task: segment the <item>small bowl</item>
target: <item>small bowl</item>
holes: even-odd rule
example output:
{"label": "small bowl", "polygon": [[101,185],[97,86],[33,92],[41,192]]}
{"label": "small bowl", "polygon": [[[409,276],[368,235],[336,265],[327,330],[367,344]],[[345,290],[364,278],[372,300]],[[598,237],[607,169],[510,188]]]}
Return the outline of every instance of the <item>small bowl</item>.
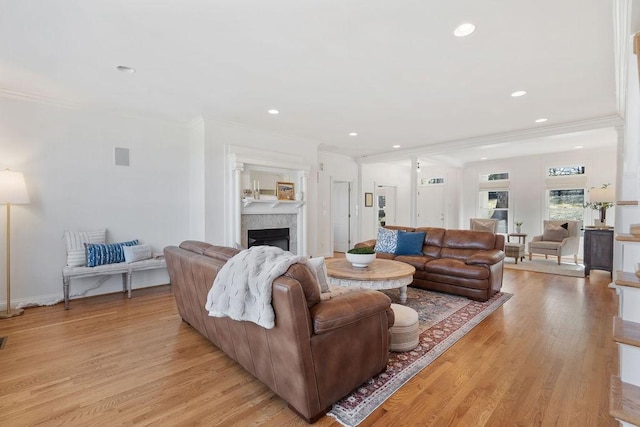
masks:
{"label": "small bowl", "polygon": [[351,263],[353,267],[360,268],[364,268],[376,260],[376,253],[370,254],[358,254],[346,253],[346,259]]}

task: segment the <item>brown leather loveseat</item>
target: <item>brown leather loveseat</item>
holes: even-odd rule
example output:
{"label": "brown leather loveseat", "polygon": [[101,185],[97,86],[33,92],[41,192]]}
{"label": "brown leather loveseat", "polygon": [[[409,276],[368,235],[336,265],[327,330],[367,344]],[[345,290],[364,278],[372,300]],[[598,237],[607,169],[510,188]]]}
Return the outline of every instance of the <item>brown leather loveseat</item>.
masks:
{"label": "brown leather loveseat", "polygon": [[[426,232],[421,255],[400,255],[378,252],[377,257],[405,262],[415,267],[414,281],[410,286],[464,296],[476,300],[485,301],[500,290],[502,285],[504,252],[504,235],[482,231],[458,230],[426,227],[416,228],[397,226],[385,226],[384,228],[401,232]],[[356,247],[375,247],[376,239],[356,244]]]}
{"label": "brown leather loveseat", "polygon": [[368,290],[357,290],[321,302],[320,290],[315,277],[309,268],[302,264],[293,264],[286,273],[275,280],[272,289],[272,303],[275,313],[275,328],[266,329],[251,322],[209,316],[205,308],[208,293],[216,276],[224,264],[239,251],[234,249],[193,241],[185,241],[179,247],[171,246],[164,249],[169,274],[179,313],[183,319],[287,402],[290,408],[309,423],[324,415],[331,405],[364,382],[385,369],[389,354],[389,330],[394,321],[389,298],[380,292]]}

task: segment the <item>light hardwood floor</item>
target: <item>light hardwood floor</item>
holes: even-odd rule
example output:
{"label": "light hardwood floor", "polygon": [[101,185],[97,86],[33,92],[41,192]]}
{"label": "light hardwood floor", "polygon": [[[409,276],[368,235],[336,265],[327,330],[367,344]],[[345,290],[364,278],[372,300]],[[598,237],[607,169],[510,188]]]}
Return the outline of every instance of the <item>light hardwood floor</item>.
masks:
{"label": "light hardwood floor", "polygon": [[[305,425],[282,401],[179,318],[169,286],[135,290],[130,301],[120,293],[72,301],[69,312],[61,306],[28,308],[23,316],[0,321],[0,336],[8,336],[5,348],[0,351],[0,426],[38,425],[92,426],[99,425]],[[515,296],[393,395],[361,425],[476,426],[614,426],[618,424],[608,415],[608,384],[611,374],[618,373],[617,350],[611,339],[612,319],[617,310],[614,291],[608,288],[609,273],[595,272],[586,279],[510,270],[506,270],[503,290]],[[317,426],[338,425],[334,419],[324,416]]]}

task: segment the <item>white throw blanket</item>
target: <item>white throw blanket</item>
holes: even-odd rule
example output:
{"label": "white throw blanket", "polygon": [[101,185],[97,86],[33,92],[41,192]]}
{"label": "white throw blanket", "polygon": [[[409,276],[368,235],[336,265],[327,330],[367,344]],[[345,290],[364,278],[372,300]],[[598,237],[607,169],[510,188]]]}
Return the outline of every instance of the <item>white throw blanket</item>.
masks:
{"label": "white throw blanket", "polygon": [[290,266],[295,263],[309,264],[305,256],[298,256],[274,246],[254,246],[235,255],[219,271],[209,292],[205,307],[209,312],[209,316],[218,317],[229,317],[235,320],[244,321],[250,321],[268,329],[275,327],[275,314],[271,304],[273,280],[285,273]]}

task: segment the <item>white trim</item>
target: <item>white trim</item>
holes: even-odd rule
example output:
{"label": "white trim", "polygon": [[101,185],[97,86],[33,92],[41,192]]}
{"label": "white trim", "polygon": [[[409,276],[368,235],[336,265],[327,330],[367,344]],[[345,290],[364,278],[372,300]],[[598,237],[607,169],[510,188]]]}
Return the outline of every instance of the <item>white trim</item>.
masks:
{"label": "white trim", "polygon": [[355,159],[358,164],[378,163],[386,161],[405,160],[412,156],[431,156],[438,154],[448,153],[454,150],[462,150],[476,147],[482,145],[526,140],[582,131],[616,127],[622,125],[625,121],[617,114],[592,119],[549,126],[489,135],[480,137],[440,142],[412,149],[402,150],[395,150],[391,152],[368,156],[362,156]]}
{"label": "white trim", "polygon": [[76,109],[84,107],[84,105],[80,103],[72,101],[60,99],[24,92],[4,88],[0,88],[0,97],[9,98],[41,103],[60,107]]}
{"label": "white trim", "polygon": [[614,52],[615,78],[617,109],[621,117],[625,117],[628,64],[628,58],[632,36],[631,23],[632,0],[613,0],[614,30]]}
{"label": "white trim", "polygon": [[[230,247],[237,243],[241,243],[242,232],[241,227],[241,215],[246,213],[265,214],[296,214],[297,220],[297,243],[296,254],[306,256],[308,252],[307,241],[307,184],[310,173],[310,167],[300,156],[240,146],[226,145],[225,150],[229,170],[227,176],[228,182],[225,186],[224,204],[228,207],[231,227],[225,234],[225,244]],[[245,169],[269,171],[289,172],[296,185],[296,201],[286,203],[275,201],[252,202],[243,204],[241,192],[241,174]]]}

